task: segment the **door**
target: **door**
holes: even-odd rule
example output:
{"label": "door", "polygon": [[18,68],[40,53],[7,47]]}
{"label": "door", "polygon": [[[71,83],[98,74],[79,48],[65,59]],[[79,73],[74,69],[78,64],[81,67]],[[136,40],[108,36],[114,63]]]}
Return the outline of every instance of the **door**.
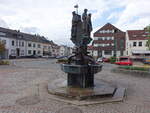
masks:
{"label": "door", "polygon": [[16,56],[19,57],[20,55],[20,49],[18,47],[16,50]]}
{"label": "door", "polygon": [[36,55],[36,50],[34,50],[33,53],[33,55]]}

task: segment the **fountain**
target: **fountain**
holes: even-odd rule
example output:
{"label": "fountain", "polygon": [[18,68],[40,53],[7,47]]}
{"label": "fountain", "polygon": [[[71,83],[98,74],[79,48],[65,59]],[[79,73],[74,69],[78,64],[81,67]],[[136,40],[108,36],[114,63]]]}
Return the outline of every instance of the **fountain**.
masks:
{"label": "fountain", "polygon": [[91,98],[99,97],[103,98],[104,97],[113,97],[117,90],[117,87],[114,86],[107,83],[103,81],[98,80],[94,80],[94,75],[102,70],[102,66],[101,64],[97,64],[92,56],[88,55],[87,49],[87,45],[92,41],[91,34],[92,29],[91,14],[87,14],[88,10],[84,8],[84,12],[81,17],[77,12],[73,11],[72,14],[73,15],[72,20],[71,36],[71,40],[75,45],[75,51],[73,55],[68,58],[68,62],[64,64],[61,64],[61,70],[66,73],[67,73],[67,80],[60,79],[48,84],[48,92],[55,95],[74,99],[83,100]]}

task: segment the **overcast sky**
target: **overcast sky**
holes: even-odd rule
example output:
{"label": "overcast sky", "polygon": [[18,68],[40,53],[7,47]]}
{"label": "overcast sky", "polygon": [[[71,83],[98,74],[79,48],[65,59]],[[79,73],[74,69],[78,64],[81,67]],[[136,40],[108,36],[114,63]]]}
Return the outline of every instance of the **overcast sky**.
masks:
{"label": "overcast sky", "polygon": [[146,26],[150,24],[150,0],[0,0],[0,26],[18,30],[19,29],[24,32],[33,33],[39,34],[48,37],[48,39],[52,40],[58,44],[71,45],[72,45],[70,38],[71,20],[72,16],[72,11],[74,11],[74,5],[77,4],[79,5],[79,14],[83,14],[83,9],[85,8],[89,9],[89,12],[92,13],[92,19],[94,31],[101,27],[108,22],[111,23],[122,30],[125,31],[129,29],[142,29]]}

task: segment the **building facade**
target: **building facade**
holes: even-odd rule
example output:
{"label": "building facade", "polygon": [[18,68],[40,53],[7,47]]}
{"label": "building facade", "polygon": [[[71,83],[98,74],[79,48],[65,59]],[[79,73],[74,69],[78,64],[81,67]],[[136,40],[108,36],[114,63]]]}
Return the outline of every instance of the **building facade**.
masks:
{"label": "building facade", "polygon": [[5,47],[6,49],[4,55],[1,56],[4,58],[17,58],[29,56],[42,56],[48,54],[50,54],[52,51],[52,41],[47,40],[45,37],[37,35],[33,35],[14,30],[3,28],[0,27],[0,40],[5,43]]}
{"label": "building facade", "polygon": [[150,51],[147,45],[147,42],[149,38],[148,36],[148,32],[144,30],[128,30],[126,33],[126,56],[134,57],[138,58],[142,57],[141,58],[145,56],[150,56]]}
{"label": "building facade", "polygon": [[126,44],[125,37],[125,32],[122,31],[111,24],[109,23],[106,24],[94,33],[94,39],[92,44],[93,46],[93,55],[95,58],[102,57],[106,57],[106,58],[114,56],[119,57],[119,56],[123,56],[125,53],[125,42]]}
{"label": "building facade", "polygon": [[68,56],[72,54],[72,48],[64,45],[61,45],[59,49],[59,56]]}

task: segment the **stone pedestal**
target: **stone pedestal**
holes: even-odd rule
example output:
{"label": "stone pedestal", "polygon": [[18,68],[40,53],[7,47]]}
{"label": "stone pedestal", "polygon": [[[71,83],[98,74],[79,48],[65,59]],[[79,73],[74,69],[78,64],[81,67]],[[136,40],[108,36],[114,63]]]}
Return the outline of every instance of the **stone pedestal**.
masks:
{"label": "stone pedestal", "polygon": [[67,80],[68,84],[67,82],[68,86],[75,87],[85,88],[90,87],[94,87],[94,74],[68,74],[68,82]]}
{"label": "stone pedestal", "polygon": [[81,100],[90,98],[94,98],[99,97],[99,98],[108,97],[113,97],[113,96],[115,93],[117,89],[117,88],[111,85],[106,82],[98,80],[95,81],[95,86],[93,87],[88,88],[72,87],[67,85],[67,80],[59,79],[61,80],[57,80],[52,83],[48,84],[48,92],[52,94],[56,94],[55,95],[64,97],[69,98]]}

